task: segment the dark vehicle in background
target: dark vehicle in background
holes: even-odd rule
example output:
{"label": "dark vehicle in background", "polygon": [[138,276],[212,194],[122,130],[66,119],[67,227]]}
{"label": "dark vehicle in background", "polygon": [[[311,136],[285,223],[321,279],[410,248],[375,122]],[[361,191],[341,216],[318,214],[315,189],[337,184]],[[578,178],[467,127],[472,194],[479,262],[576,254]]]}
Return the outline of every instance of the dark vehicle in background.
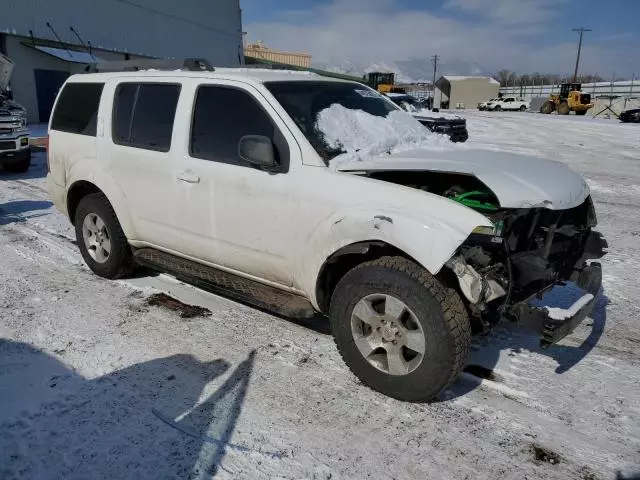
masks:
{"label": "dark vehicle in background", "polygon": [[411,114],[417,120],[431,131],[435,133],[448,135],[452,142],[465,142],[469,137],[466,125],[466,120],[460,117],[454,115],[435,112],[425,109],[423,104],[410,95],[399,93],[388,93],[387,97],[401,108]]}
{"label": "dark vehicle in background", "polygon": [[640,123],[640,108],[635,108],[637,109],[632,109],[624,111],[620,114],[619,118],[622,122],[629,123]]}

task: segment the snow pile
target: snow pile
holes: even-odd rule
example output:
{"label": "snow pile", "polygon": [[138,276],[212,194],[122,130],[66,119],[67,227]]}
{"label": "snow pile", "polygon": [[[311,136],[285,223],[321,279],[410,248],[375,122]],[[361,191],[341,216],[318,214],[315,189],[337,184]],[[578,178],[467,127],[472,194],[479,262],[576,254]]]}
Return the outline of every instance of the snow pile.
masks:
{"label": "snow pile", "polygon": [[554,307],[545,307],[548,313],[549,318],[559,321],[565,320],[574,316],[595,297],[591,294],[586,294],[579,299],[571,306],[567,309],[560,308]]}
{"label": "snow pile", "polygon": [[331,148],[345,151],[330,161],[330,167],[337,168],[345,162],[360,161],[372,156],[394,153],[417,149],[435,149],[440,150],[454,147],[447,136],[432,133],[410,115],[401,111],[392,111],[385,117],[380,117],[369,114],[361,110],[354,110],[346,108],[338,104],[334,104],[318,113],[316,126],[323,135],[326,143]]}

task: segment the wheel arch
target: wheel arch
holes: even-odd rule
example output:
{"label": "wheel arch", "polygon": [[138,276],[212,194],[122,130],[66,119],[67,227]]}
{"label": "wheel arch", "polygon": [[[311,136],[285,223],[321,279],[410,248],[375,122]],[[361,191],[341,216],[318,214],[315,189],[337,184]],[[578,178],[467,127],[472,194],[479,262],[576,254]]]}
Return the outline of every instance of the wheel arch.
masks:
{"label": "wheel arch", "polygon": [[116,187],[109,188],[109,184],[101,184],[93,180],[79,179],[71,183],[70,187],[67,189],[66,200],[67,213],[72,224],[75,224],[75,216],[77,208],[81,200],[88,195],[98,193],[104,195],[114,211],[123,231],[128,239],[132,239],[136,238],[132,220],[126,207],[126,203],[124,197]]}
{"label": "wheel arch", "polygon": [[387,256],[402,256],[418,264],[420,264],[408,254],[397,247],[387,242],[379,240],[367,240],[353,243],[343,246],[328,257],[321,267],[316,280],[315,291],[315,297],[320,311],[324,313],[328,312],[332,295],[339,281],[351,270],[357,266],[365,262],[378,259]]}

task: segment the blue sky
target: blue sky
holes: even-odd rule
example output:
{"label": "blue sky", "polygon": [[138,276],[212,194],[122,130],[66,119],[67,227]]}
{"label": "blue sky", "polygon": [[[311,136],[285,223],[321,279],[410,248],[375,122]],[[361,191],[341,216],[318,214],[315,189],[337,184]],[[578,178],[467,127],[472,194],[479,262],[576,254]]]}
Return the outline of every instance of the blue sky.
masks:
{"label": "blue sky", "polygon": [[311,52],[315,65],[355,71],[378,66],[399,70],[412,78],[425,76],[430,69],[428,60],[435,52],[442,56],[443,73],[460,74],[491,73],[504,68],[523,73],[565,73],[572,72],[578,36],[571,28],[584,26],[594,30],[585,35],[581,71],[609,77],[615,72],[617,76],[630,76],[632,72],[640,73],[640,0],[310,0],[241,0],[244,25],[248,41],[262,40],[269,46],[288,50]]}

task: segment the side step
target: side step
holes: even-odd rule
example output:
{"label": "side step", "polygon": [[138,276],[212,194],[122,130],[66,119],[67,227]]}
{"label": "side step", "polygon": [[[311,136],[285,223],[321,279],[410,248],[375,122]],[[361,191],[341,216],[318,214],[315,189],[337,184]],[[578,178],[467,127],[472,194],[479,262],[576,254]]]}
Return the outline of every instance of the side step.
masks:
{"label": "side step", "polygon": [[316,313],[309,301],[297,295],[291,294],[263,284],[170,254],[150,248],[134,249],[134,259],[139,264],[157,270],[173,274],[176,278],[214,293],[219,294],[273,313],[292,318],[312,318]]}

